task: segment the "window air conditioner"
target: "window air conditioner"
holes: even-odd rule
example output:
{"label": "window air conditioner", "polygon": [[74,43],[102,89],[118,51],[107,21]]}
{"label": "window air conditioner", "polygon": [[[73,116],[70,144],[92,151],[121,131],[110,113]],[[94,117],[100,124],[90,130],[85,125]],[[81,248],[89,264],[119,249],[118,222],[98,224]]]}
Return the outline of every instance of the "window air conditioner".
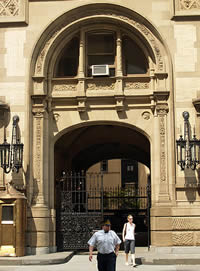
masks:
{"label": "window air conditioner", "polygon": [[92,65],[92,76],[105,76],[109,75],[109,66],[106,64],[102,64],[104,65]]}

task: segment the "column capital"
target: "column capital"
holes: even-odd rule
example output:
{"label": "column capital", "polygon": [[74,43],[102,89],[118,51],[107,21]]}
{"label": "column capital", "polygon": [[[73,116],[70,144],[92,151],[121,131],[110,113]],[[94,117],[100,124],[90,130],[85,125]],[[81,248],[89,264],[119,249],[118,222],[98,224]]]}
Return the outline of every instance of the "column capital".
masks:
{"label": "column capital", "polygon": [[156,105],[156,111],[158,115],[167,115],[169,111],[169,109],[168,104],[160,104]]}
{"label": "column capital", "polygon": [[44,114],[46,111],[44,107],[42,108],[36,107],[38,108],[32,108],[32,112],[35,117],[39,118],[40,116],[40,118],[44,117]]}

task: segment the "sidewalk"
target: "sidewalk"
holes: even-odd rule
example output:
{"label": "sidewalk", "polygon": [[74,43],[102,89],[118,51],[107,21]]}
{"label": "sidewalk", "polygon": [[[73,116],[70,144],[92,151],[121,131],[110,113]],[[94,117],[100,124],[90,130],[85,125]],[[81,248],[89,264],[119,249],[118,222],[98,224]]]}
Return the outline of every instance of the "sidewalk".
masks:
{"label": "sidewalk", "polygon": [[[149,252],[147,248],[137,247],[136,250],[136,263],[139,265],[143,264],[144,265],[200,265],[200,247],[179,247],[161,248],[160,247],[158,251],[157,248],[152,248]],[[0,266],[5,265],[9,266],[31,265],[47,265],[60,264],[68,262],[74,256],[74,252],[63,252],[53,253],[41,255],[36,255],[20,257],[0,257]],[[77,255],[87,255],[89,252],[81,252]],[[124,255],[124,251],[120,251],[120,256]]]}

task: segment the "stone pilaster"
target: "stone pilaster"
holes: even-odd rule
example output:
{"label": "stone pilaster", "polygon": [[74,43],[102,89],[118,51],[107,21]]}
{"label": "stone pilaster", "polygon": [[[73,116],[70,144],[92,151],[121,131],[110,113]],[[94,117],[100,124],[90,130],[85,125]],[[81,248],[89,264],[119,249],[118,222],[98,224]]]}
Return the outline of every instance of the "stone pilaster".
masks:
{"label": "stone pilaster", "polygon": [[116,49],[116,59],[117,57],[116,66],[116,90],[118,94],[122,94],[123,92],[123,81],[122,76],[123,78],[122,63],[122,44],[121,31],[119,31],[117,32]]}
{"label": "stone pilaster", "polygon": [[169,202],[170,199],[169,194],[168,172],[168,168],[167,157],[168,157],[167,150],[168,152],[167,143],[167,120],[168,106],[164,104],[165,105],[158,105],[156,108],[159,124],[159,131],[160,137],[159,141],[160,147],[160,180],[159,187],[160,185],[159,192],[159,202],[163,203],[165,202]]}
{"label": "stone pilaster", "polygon": [[42,206],[46,206],[45,192],[44,189],[45,185],[44,180],[45,180],[45,176],[44,153],[44,148],[45,142],[44,144],[45,132],[45,114],[47,114],[45,109],[41,107],[34,107],[32,111],[33,113],[33,196],[32,203],[33,205]]}
{"label": "stone pilaster", "polygon": [[81,29],[80,35],[80,39],[79,56],[79,63],[78,80],[78,86],[77,88],[78,92],[78,96],[85,96],[85,32],[82,30]]}

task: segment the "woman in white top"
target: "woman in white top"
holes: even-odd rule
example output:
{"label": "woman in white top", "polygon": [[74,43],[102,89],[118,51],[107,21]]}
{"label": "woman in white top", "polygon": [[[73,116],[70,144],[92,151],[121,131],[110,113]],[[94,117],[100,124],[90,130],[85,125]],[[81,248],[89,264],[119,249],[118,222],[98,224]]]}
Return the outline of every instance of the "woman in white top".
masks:
{"label": "woman in white top", "polygon": [[131,259],[133,266],[136,266],[135,261],[135,229],[136,225],[133,222],[133,217],[132,215],[128,215],[127,219],[128,221],[128,223],[125,223],[123,228],[122,237],[124,244],[125,252],[126,256],[126,260],[125,264],[128,265],[128,255],[130,250],[131,252]]}

